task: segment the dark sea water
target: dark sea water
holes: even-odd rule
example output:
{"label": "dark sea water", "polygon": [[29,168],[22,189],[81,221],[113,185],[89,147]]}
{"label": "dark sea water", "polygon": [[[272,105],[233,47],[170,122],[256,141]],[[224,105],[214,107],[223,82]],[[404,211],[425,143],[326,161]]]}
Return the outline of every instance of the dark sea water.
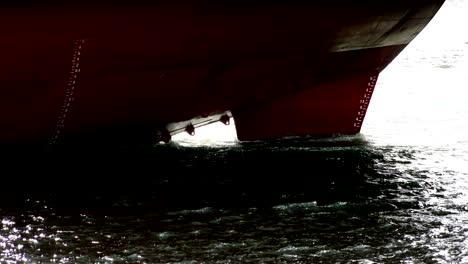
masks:
{"label": "dark sea water", "polygon": [[310,138],[292,138],[263,142],[236,142],[233,127],[221,125],[199,130],[195,137],[180,135],[171,144],[119,150],[85,149],[37,154],[16,153],[4,158],[0,198],[0,262],[5,263],[376,263],[468,263],[468,36],[465,29],[468,24],[468,3],[464,1],[448,1],[436,18],[416,40],[381,74],[361,134],[350,137]]}

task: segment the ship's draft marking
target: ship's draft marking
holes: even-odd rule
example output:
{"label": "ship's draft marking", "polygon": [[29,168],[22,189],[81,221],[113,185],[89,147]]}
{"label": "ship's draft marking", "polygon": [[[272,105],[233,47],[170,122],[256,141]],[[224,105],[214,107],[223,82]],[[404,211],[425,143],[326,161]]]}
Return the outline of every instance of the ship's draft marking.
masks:
{"label": "ship's draft marking", "polygon": [[49,140],[49,144],[56,144],[60,137],[63,132],[65,125],[66,118],[69,113],[70,106],[74,100],[74,95],[79,74],[80,74],[80,58],[82,50],[82,46],[86,43],[87,39],[76,39],[75,44],[71,69],[69,77],[65,96],[57,122],[54,130]]}
{"label": "ship's draft marking", "polygon": [[378,75],[374,75],[369,78],[365,92],[362,99],[360,99],[359,104],[359,109],[353,126],[354,132],[358,133],[361,129],[365,115],[367,111],[375,86],[377,81]]}

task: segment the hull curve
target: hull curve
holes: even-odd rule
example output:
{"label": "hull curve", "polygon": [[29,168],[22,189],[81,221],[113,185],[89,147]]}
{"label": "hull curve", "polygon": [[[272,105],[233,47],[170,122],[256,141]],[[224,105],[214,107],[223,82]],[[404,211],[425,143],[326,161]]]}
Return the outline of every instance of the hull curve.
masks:
{"label": "hull curve", "polygon": [[0,63],[0,121],[3,125],[0,135],[0,144],[70,144],[86,142],[112,144],[116,142],[143,143],[166,141],[175,134],[235,117],[240,141],[299,135],[355,134],[359,132],[371,94],[368,82],[375,82],[378,75],[430,21],[444,1],[426,1],[383,1],[373,5],[360,0],[351,3],[337,1],[338,5],[303,2],[289,3],[283,2],[248,4],[241,2],[220,4],[209,1],[173,4],[164,3],[105,6],[98,5],[29,7],[25,5],[7,6],[1,10],[0,22],[12,25],[1,32],[0,50],[3,59]]}

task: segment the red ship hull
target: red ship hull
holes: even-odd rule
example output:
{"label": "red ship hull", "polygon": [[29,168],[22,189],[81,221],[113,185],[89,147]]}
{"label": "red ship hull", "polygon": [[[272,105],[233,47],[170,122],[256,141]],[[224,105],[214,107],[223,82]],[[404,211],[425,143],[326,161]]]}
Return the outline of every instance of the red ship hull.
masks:
{"label": "red ship hull", "polygon": [[430,21],[442,4],[440,0],[406,2],[400,1],[383,1],[373,4],[363,2],[325,4],[276,2],[272,3],[260,2],[254,5],[241,3],[217,4],[208,1],[186,4],[170,4],[103,6],[94,5],[37,7],[9,6],[1,10],[0,20],[5,27],[1,30],[0,93],[0,144],[54,144],[80,142],[108,143],[117,142],[155,142],[169,140],[171,135],[186,131],[190,132],[197,127],[221,120],[225,122],[234,115],[239,140],[253,140],[308,135],[354,134],[359,132],[378,75]]}

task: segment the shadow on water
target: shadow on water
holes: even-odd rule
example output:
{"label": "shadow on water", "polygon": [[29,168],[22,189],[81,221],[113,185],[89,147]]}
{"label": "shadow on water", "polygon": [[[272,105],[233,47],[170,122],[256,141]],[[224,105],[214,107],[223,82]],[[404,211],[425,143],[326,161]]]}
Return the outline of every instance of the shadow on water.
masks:
{"label": "shadow on water", "polygon": [[[380,175],[376,170],[376,163],[384,157],[382,152],[374,150],[362,136],[314,139],[295,138],[264,142],[243,142],[232,146],[208,147],[182,147],[176,143],[136,148],[122,148],[118,151],[86,147],[37,153],[18,153],[5,159],[5,171],[2,181],[8,186],[7,195],[27,193],[54,195],[61,198],[57,201],[66,203],[68,208],[71,204],[88,205],[92,207],[103,206],[122,196],[138,201],[138,204],[149,209],[176,207],[186,208],[205,206],[230,206],[234,207],[269,206],[281,203],[308,201],[315,201],[320,205],[346,201],[365,200],[380,193],[376,186],[370,186],[369,178],[377,179]],[[95,197],[101,197],[99,202],[95,201]]]}

